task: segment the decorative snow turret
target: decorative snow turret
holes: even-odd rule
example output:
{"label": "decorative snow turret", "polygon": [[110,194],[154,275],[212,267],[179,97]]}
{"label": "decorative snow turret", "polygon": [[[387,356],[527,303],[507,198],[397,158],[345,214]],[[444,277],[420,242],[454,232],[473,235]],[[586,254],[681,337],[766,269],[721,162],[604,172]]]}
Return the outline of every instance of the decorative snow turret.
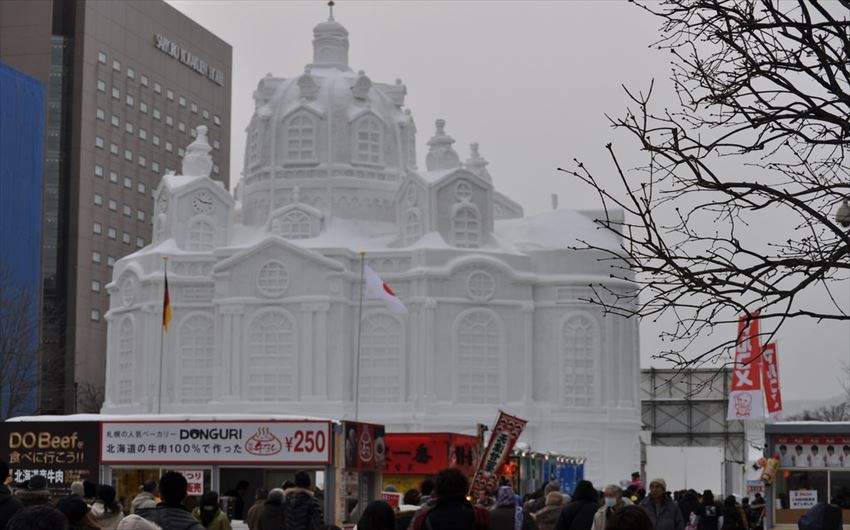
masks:
{"label": "decorative snow turret", "polygon": [[209,177],[213,164],[212,158],[210,155],[212,148],[209,144],[207,138],[207,127],[203,125],[197,127],[197,137],[187,148],[182,164],[182,171],[184,176],[200,176]]}
{"label": "decorative snow turret", "polygon": [[314,34],[313,45],[314,52],[313,57],[313,64],[317,66],[328,66],[335,67],[348,70],[348,48],[349,50],[348,32],[346,28],[334,20],[332,12],[328,20],[317,25],[313,30]]}
{"label": "decorative snow turret", "polygon": [[492,178],[486,167],[489,163],[486,159],[482,158],[479,153],[479,144],[477,142],[470,144],[471,152],[471,157],[464,162],[464,167],[481,178],[492,184]]}
{"label": "decorative snow turret", "polygon": [[449,169],[454,169],[459,166],[460,160],[458,155],[451,145],[456,141],[444,132],[445,123],[445,119],[437,119],[435,123],[436,127],[435,135],[426,143],[430,149],[426,157],[426,170],[431,171]]}

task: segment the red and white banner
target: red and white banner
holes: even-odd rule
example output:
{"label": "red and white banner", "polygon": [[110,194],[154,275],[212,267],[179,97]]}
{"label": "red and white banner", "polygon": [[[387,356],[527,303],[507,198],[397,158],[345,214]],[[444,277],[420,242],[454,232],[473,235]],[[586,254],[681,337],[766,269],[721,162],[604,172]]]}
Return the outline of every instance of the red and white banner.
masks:
{"label": "red and white banner", "polygon": [[764,345],[762,352],[762,377],[768,413],[772,418],[782,413],[782,403],[777,360],[777,348],[775,343],[769,343]]}
{"label": "red and white banner", "polygon": [[478,465],[470,487],[470,493],[473,499],[477,499],[483,491],[494,492],[498,485],[498,478],[517,440],[523,431],[527,421],[507,414],[501,411],[492,432],[488,445]]}
{"label": "red and white banner", "polygon": [[739,318],[738,336],[727,415],[727,420],[747,420],[764,418],[764,409],[761,386],[761,374],[762,366],[758,314],[749,318],[745,315]]}

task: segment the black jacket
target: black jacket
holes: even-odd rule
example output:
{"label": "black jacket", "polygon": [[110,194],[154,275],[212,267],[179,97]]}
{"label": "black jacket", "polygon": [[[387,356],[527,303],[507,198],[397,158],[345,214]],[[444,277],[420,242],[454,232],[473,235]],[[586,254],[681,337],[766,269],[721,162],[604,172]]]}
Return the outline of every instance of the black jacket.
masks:
{"label": "black jacket", "polygon": [[259,525],[257,530],[283,530],[284,526],[284,515],[282,503],[266,501],[261,515],[259,521]]}
{"label": "black jacket", "polygon": [[580,499],[572,501],[563,508],[555,526],[556,530],[590,530],[593,523],[594,516],[598,508],[596,501]]}
{"label": "black jacket", "polygon": [[319,502],[310,491],[300,488],[292,488],[286,490],[283,505],[283,509],[285,525],[286,530],[320,530],[324,525],[322,508]]}
{"label": "black jacket", "polygon": [[[423,530],[469,530],[474,527],[475,519],[475,512],[471,504],[463,497],[451,498],[439,501],[431,509],[426,511],[419,527]],[[416,527],[416,520],[414,520],[414,527]]]}
{"label": "black jacket", "polygon": [[[515,526],[515,518],[516,510],[514,506],[498,506],[490,512],[490,530],[514,530]],[[522,530],[537,530],[537,525],[528,513],[523,510]]]}
{"label": "black jacket", "polygon": [[12,495],[8,487],[0,483],[0,528],[5,528],[7,522],[15,513],[23,507],[22,503]]}

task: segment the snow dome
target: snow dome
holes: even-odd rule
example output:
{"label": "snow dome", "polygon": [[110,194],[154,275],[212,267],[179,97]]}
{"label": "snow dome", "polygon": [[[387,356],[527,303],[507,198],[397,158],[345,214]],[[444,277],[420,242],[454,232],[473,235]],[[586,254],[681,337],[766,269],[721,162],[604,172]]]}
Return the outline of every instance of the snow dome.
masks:
{"label": "snow dome", "polygon": [[[401,82],[381,83],[348,66],[348,31],[332,18],[314,28],[314,61],[292,78],[263,77],[254,93],[255,111],[248,128],[244,171],[235,198],[208,176],[213,163],[203,126],[187,150],[181,175],[165,175],[155,193],[154,239],[151,245],[116,262],[110,292],[105,413],[155,413],[162,390],[162,413],[282,413],[350,419],[354,417],[355,362],[360,328],[360,420],[386,423],[388,431],[474,431],[476,423],[491,424],[500,408],[530,420],[522,439],[534,450],[587,456],[586,476],[595,481],[616,482],[638,467],[640,415],[638,330],[635,322],[608,315],[582,300],[591,296],[590,283],[602,283],[612,290],[632,288],[632,283],[610,279],[612,263],[592,253],[569,250],[580,240],[615,249],[621,241],[593,223],[598,212],[556,210],[524,218],[521,206],[493,188],[501,176],[492,177],[476,143],[462,162],[444,120],[437,120],[426,145],[424,170],[416,164],[416,127],[404,100],[407,89]],[[391,315],[380,301],[367,300],[358,319],[361,250],[368,265],[388,283],[408,308],[409,315]],[[159,365],[165,255],[173,317],[163,343],[164,365]]]}

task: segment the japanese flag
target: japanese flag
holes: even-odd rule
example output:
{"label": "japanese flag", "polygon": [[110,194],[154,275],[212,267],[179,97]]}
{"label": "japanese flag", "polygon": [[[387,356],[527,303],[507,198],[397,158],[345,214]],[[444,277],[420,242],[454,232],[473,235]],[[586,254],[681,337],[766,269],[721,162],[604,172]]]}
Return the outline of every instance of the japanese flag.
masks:
{"label": "japanese flag", "polygon": [[366,297],[373,299],[378,299],[383,301],[388,311],[395,314],[407,314],[408,310],[386,283],[380,278],[374,270],[367,265],[364,265],[364,274],[366,285]]}

